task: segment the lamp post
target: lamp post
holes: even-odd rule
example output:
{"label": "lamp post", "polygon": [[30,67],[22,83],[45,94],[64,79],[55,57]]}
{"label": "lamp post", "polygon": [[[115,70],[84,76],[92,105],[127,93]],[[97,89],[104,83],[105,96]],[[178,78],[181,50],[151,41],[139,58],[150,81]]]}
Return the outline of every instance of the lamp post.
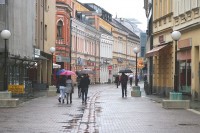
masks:
{"label": "lamp post", "polygon": [[50,50],[50,51],[52,55],[52,75],[53,73],[53,55],[55,51],[55,47],[51,47]]}
{"label": "lamp post", "polygon": [[7,46],[6,41],[10,38],[11,34],[9,30],[3,30],[1,33],[2,40],[3,38],[5,42],[5,55],[4,58],[5,58],[4,62],[5,60],[4,65],[5,63],[4,72],[4,90],[7,90],[8,86],[7,81],[7,57],[8,59]]}
{"label": "lamp post", "polygon": [[133,50],[136,55],[136,67],[135,80],[135,86],[138,86],[138,82],[137,73],[137,55],[140,51],[141,50],[137,47],[136,46]]}
{"label": "lamp post", "polygon": [[55,47],[51,47],[50,50],[50,51],[52,55],[52,81],[50,82],[53,82],[53,55],[55,51]]}
{"label": "lamp post", "polygon": [[178,86],[179,82],[178,77],[178,66],[177,62],[178,64],[177,59],[177,42],[180,38],[181,37],[181,33],[178,31],[173,31],[171,34],[172,39],[175,41],[175,67],[174,82],[174,91],[177,92],[178,92]]}

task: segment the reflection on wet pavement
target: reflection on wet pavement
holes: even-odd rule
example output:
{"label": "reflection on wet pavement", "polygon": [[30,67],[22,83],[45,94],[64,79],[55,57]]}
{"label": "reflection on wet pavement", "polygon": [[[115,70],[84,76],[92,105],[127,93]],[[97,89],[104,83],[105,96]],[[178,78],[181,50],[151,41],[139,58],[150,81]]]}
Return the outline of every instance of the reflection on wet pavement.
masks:
{"label": "reflection on wet pavement", "polygon": [[96,120],[97,115],[100,113],[101,113],[101,107],[97,104],[100,104],[101,103],[97,102],[98,97],[99,99],[100,91],[96,91],[88,100],[88,103],[79,107],[78,108],[77,112],[78,110],[79,114],[66,114],[71,118],[65,122],[59,122],[61,123],[65,123],[68,125],[63,126],[65,132],[71,132],[73,131],[79,133],[97,133],[99,132],[98,127]]}

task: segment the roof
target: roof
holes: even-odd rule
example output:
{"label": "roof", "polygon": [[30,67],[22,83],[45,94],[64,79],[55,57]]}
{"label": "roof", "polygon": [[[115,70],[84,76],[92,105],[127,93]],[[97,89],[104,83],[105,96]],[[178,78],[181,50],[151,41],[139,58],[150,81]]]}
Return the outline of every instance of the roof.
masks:
{"label": "roof", "polygon": [[118,20],[112,19],[114,20],[110,23],[117,27],[126,32],[130,35],[134,37],[139,39],[139,36],[138,36],[126,27],[117,21]]}

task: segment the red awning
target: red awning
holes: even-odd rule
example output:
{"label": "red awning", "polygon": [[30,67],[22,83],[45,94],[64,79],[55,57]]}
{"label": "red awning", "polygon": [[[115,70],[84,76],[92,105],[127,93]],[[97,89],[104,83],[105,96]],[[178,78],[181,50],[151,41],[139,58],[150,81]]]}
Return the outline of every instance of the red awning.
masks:
{"label": "red awning", "polygon": [[167,46],[170,46],[168,45],[161,45],[163,46],[159,46],[154,48],[147,52],[145,56],[148,57],[154,56],[159,54],[159,51]]}

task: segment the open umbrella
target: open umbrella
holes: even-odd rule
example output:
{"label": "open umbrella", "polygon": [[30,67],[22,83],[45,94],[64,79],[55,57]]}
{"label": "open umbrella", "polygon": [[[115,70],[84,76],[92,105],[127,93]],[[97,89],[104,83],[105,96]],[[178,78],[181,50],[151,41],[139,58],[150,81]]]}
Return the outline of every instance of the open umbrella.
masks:
{"label": "open umbrella", "polygon": [[75,72],[68,70],[65,71],[59,74],[62,75],[66,75],[67,76],[72,75],[76,75]]}
{"label": "open umbrella", "polygon": [[120,73],[133,73],[132,70],[128,69],[123,69],[118,72]]}
{"label": "open umbrella", "polygon": [[116,74],[113,74],[113,77],[118,77],[120,75]]}
{"label": "open umbrella", "polygon": [[62,70],[58,70],[56,73],[56,75],[59,75],[63,72],[67,70],[64,69],[60,69]]}
{"label": "open umbrella", "polygon": [[132,75],[129,75],[129,77],[133,77],[135,75],[130,74]]}
{"label": "open umbrella", "polygon": [[81,71],[80,69],[80,73],[85,74],[94,74],[94,71],[91,69],[82,69]]}

